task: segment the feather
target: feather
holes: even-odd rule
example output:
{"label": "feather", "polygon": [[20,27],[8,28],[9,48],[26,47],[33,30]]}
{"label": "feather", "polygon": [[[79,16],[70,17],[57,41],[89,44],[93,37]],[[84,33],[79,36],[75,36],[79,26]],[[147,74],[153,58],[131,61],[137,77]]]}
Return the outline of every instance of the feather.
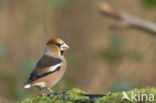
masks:
{"label": "feather", "polygon": [[55,72],[59,70],[60,70],[61,67],[59,65],[55,70],[48,72],[40,72],[35,74],[31,74],[31,75],[28,80],[28,81],[24,83],[26,84],[30,83],[42,77],[46,76]]}
{"label": "feather", "polygon": [[25,88],[30,88],[31,86],[31,84],[28,84],[23,87]]}

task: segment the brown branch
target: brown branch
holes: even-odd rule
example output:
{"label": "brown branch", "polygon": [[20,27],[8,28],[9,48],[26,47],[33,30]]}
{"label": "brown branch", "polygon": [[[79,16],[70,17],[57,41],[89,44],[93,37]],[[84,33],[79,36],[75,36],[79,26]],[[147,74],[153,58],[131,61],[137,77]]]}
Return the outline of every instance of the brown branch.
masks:
{"label": "brown branch", "polygon": [[110,6],[110,5],[104,2],[101,4],[100,5],[99,10],[102,15],[104,16],[106,15],[115,19],[119,21],[120,22],[116,25],[114,26],[118,28],[133,27],[138,28],[142,30],[144,30],[148,32],[150,32],[154,34],[156,34],[156,24],[153,23],[139,18],[135,16],[129,14],[125,12],[122,12],[118,11]]}

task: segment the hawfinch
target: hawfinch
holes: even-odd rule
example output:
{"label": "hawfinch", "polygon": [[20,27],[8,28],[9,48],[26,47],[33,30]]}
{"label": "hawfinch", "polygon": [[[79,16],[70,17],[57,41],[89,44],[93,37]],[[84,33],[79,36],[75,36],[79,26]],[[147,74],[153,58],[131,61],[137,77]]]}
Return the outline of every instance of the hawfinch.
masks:
{"label": "hawfinch", "polygon": [[50,88],[52,87],[61,79],[64,74],[64,73],[66,69],[66,61],[63,55],[64,51],[70,48],[69,47],[69,46],[60,39],[58,38],[54,38],[50,40],[49,40],[46,45],[45,47],[43,56],[40,59],[36,65],[34,69],[30,75],[30,76],[27,82],[25,82],[25,84],[24,88],[29,88],[33,86],[36,87],[38,87],[41,93],[41,96],[43,96],[45,95],[42,90],[44,88],[48,89],[51,92],[49,93],[53,93],[52,89]]}

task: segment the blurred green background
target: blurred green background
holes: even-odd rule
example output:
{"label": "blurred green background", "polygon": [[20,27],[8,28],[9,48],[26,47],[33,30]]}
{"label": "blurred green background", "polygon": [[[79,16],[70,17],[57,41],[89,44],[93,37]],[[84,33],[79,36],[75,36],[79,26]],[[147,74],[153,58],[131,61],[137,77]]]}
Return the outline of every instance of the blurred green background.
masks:
{"label": "blurred green background", "polygon": [[[27,89],[23,88],[24,84],[38,59],[41,57],[46,42],[53,37],[60,37],[72,48],[64,54],[67,60],[68,66],[65,76],[54,88],[54,92],[63,92],[73,88],[79,88],[88,92],[88,93],[103,94],[109,91],[115,91],[128,90],[133,88],[152,87],[156,86],[156,40],[155,36],[150,35],[146,32],[135,29],[113,30],[109,28],[110,24],[114,23],[115,21],[109,18],[101,16],[97,10],[98,5],[102,0],[0,0],[0,88],[0,102],[7,103],[17,102],[17,100],[21,100],[27,97],[33,97],[39,95],[39,91],[35,88]],[[156,0],[105,0],[114,7],[119,10],[128,12],[139,17],[150,21],[156,23]]]}

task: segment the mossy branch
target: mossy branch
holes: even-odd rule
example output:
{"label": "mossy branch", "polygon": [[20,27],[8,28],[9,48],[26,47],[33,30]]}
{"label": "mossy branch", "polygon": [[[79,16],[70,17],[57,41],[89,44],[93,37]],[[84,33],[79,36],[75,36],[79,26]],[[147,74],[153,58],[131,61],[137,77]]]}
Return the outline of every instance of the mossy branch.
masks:
{"label": "mossy branch", "polygon": [[[20,102],[21,103],[132,103],[133,102],[132,101],[131,101],[124,99],[122,101],[123,94],[122,92],[108,93],[103,96],[101,95],[92,95],[85,93],[85,92],[78,89],[73,89],[66,92],[67,93],[57,94],[53,94],[49,96],[40,97],[40,96],[33,98],[28,98]],[[147,88],[143,89],[134,89],[126,92],[129,97],[132,91],[137,94],[139,93],[139,95],[144,94],[148,94],[146,95],[153,94],[155,97],[156,95],[156,89],[154,88]],[[139,103],[141,102],[139,101],[133,101],[134,102],[133,103]],[[147,102],[147,101],[143,102],[140,103],[148,103]],[[149,103],[155,103],[155,101],[151,102]]]}

